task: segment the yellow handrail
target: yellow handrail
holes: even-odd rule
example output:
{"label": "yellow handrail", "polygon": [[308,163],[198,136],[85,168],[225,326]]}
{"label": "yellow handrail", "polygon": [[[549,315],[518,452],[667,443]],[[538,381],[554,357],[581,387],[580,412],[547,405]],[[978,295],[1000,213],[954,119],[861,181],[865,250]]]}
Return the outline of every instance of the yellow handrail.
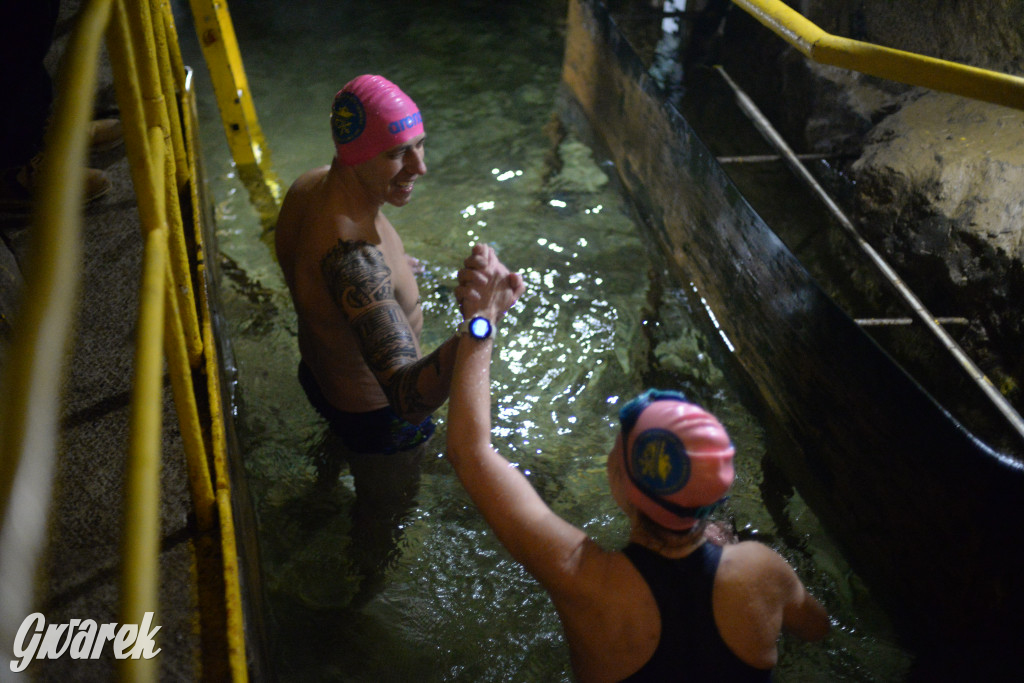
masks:
{"label": "yellow handrail", "polygon": [[[159,59],[149,2],[139,2],[127,16],[129,32],[127,38],[137,43],[135,68],[139,76],[139,83],[144,108],[144,119],[148,126],[159,126],[170,141],[174,139],[172,128],[177,130],[180,139],[177,115],[170,116],[168,109],[176,101],[172,91],[167,98],[160,78]],[[186,345],[191,365],[197,368],[202,353],[196,309],[183,233],[179,231],[171,231],[171,265],[174,272],[179,309],[183,317]],[[171,214],[169,221],[172,225],[181,223],[177,183],[167,183],[163,190],[168,195],[166,205]],[[164,161],[173,170],[175,159],[174,155],[168,155]]]}
{"label": "yellow handrail", "polygon": [[[25,292],[13,331],[0,407],[0,646],[8,656],[18,627],[32,610],[35,576],[45,538],[57,439],[61,384],[81,270],[81,229],[88,126],[91,119],[101,38],[106,37],[145,247],[137,327],[125,499],[121,623],[140,624],[144,613],[157,611],[160,481],[164,359],[170,377],[186,459],[198,533],[195,542],[204,679],[240,681],[248,680],[244,625],[222,402],[217,351],[209,303],[210,285],[205,267],[196,157],[195,102],[180,57],[172,15],[166,0],[89,0],[84,5],[67,50],[34,207]],[[119,662],[123,680],[156,680],[158,661],[139,659]]]}
{"label": "yellow handrail", "polygon": [[[140,203],[166,204],[166,218],[170,225],[170,267],[164,269],[166,304],[164,343],[184,446],[198,530],[199,598],[204,655],[203,675],[215,679],[247,680],[247,674],[238,569],[231,507],[222,503],[230,500],[231,488],[226,471],[213,462],[215,453],[225,450],[222,425],[212,423],[224,417],[217,409],[201,415],[199,403],[219,407],[218,367],[206,299],[208,284],[200,272],[194,273],[199,292],[191,292],[192,262],[203,264],[201,230],[195,229],[190,237],[196,248],[191,256],[185,249],[181,190],[186,188],[194,228],[199,226],[194,139],[186,140],[177,123],[194,112],[180,110],[174,90],[186,82],[179,55],[171,53],[169,41],[158,36],[176,35],[167,3],[150,0],[128,16],[128,22],[114,22],[110,44],[111,58],[116,76],[125,70],[123,63],[135,66],[124,75],[129,83],[136,73],[142,73],[142,88],[128,90],[144,97],[134,103],[117,89],[123,117],[134,120],[126,129],[126,145],[130,157],[143,157],[149,172],[132,168]],[[165,157],[153,154],[160,143],[175,150]],[[206,385],[208,396],[201,401],[196,382]],[[156,40],[137,40],[149,27]],[[145,128],[150,131],[150,145],[138,133]],[[220,544],[211,544],[211,537],[221,539]],[[140,59],[147,61],[147,68],[136,63]],[[202,330],[199,321],[199,308],[203,314]],[[151,182],[162,175],[163,182]]]}
{"label": "yellow handrail", "polygon": [[[169,218],[156,214],[158,194],[161,205],[169,195],[164,183],[157,184],[157,173],[149,166],[153,160],[146,133],[149,125],[158,125],[172,117],[146,106],[146,92],[150,102],[157,99],[166,106],[168,102],[155,88],[155,68],[148,71],[151,84],[148,88],[140,82],[139,74],[148,73],[136,63],[143,58],[155,67],[156,55],[147,51],[152,44],[133,45],[133,36],[142,30],[137,20],[134,27],[119,2],[110,30],[108,46],[122,117],[126,149],[139,202],[140,217],[143,225],[155,225],[162,220],[167,220],[172,232],[170,263],[178,266],[168,268],[166,276],[168,293],[165,350],[186,453],[186,459],[198,526],[205,532],[215,525],[214,498],[206,451],[191,374],[192,360],[202,353],[195,305],[191,299],[184,301],[178,286],[183,266],[188,280],[187,255],[175,254],[184,244],[180,207],[175,189],[173,205],[177,209]],[[158,170],[161,177],[166,173],[176,176],[164,159],[164,168]],[[188,348],[187,339],[194,339],[199,348],[194,352]],[[182,308],[193,313],[183,317]],[[196,328],[189,327],[195,320]]]}
{"label": "yellow handrail", "polygon": [[87,125],[91,118],[103,28],[110,14],[111,0],[95,0],[84,7],[67,47],[67,54],[75,56],[62,69],[52,122],[46,134],[45,148],[62,150],[44,157],[32,217],[23,296],[13,328],[0,401],[0,647],[5,655],[10,653],[18,625],[31,611],[35,574],[45,539],[56,454],[60,397],[82,265],[81,222],[87,152]]}
{"label": "yellow handrail", "polygon": [[828,33],[779,0],[731,0],[807,57],[815,61],[911,85],[924,87],[1018,109],[1024,109],[1024,78],[836,36]]}
{"label": "yellow handrail", "polygon": [[[125,496],[125,524],[122,549],[124,564],[122,578],[121,623],[141,623],[146,612],[156,612],[158,604],[157,580],[158,576],[160,473],[162,422],[163,327],[165,294],[165,275],[168,251],[166,222],[153,226],[143,226],[145,237],[132,395],[130,437]],[[120,660],[122,680],[155,680],[156,660]],[[162,168],[165,151],[162,131],[155,127],[150,129],[150,148],[153,153],[153,168]],[[159,192],[155,197],[159,213],[163,212]],[[162,179],[156,178],[156,185],[162,185]]]}
{"label": "yellow handrail", "polygon": [[269,150],[259,124],[226,0],[190,0],[196,30],[210,74],[228,143],[240,178],[250,194],[250,200],[260,216],[265,234],[274,228],[281,200],[280,181],[271,169]]}

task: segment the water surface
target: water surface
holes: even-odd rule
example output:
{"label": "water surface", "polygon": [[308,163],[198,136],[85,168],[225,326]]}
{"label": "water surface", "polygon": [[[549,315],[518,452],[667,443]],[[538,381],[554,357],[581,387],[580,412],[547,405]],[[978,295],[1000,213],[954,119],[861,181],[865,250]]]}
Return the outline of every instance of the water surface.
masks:
{"label": "water surface", "polygon": [[[737,482],[723,513],[747,537],[760,538],[783,554],[835,616],[835,632],[824,645],[784,642],[777,680],[894,680],[907,665],[876,606],[802,502],[774,472],[762,466],[766,448],[763,430],[739,399],[740,392],[713,360],[716,340],[699,329],[690,310],[701,303],[687,283],[668,282],[601,161],[572,137],[560,141],[553,122],[561,62],[565,2],[278,3],[267,0],[234,1],[230,8],[275,171],[286,184],[310,167],[328,163],[333,152],[327,120],[332,96],[347,80],[362,73],[381,73],[399,84],[420,105],[428,135],[426,161],[429,169],[406,208],[384,208],[410,253],[423,261],[424,348],[430,350],[450,335],[459,318],[452,293],[456,269],[476,241],[494,245],[503,261],[524,274],[528,291],[500,328],[493,370],[493,440],[499,451],[523,470],[553,509],[611,548],[625,544],[627,526],[608,495],[603,463],[616,434],[618,406],[648,386],[682,389],[721,417],[737,445]],[[282,681],[570,681],[568,655],[554,609],[536,582],[508,557],[473,507],[444,458],[446,407],[436,414],[439,427],[417,472],[418,490],[396,513],[383,575],[368,583],[360,570],[359,531],[353,527],[354,483],[349,467],[326,458],[331,438],[294,379],[298,356],[295,318],[284,282],[232,166],[205,73],[199,73],[203,139],[225,275],[222,296],[237,362],[240,441],[258,520],[274,667]]]}

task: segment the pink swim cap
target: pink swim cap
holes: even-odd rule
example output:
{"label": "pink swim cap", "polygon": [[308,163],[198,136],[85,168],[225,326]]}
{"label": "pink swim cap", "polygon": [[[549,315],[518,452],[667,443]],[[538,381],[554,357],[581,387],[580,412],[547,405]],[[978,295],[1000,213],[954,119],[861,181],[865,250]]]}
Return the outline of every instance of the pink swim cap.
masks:
{"label": "pink swim cap", "polygon": [[623,455],[627,477],[626,492],[628,501],[658,524],[672,530],[689,530],[699,520],[707,517],[731,487],[735,474],[733,464],[734,448],[723,426],[714,416],[675,393],[649,391],[623,407],[619,414],[623,424]]}
{"label": "pink swim cap", "polygon": [[332,133],[340,162],[345,165],[357,165],[373,158],[382,152],[421,135],[424,131],[421,115],[415,103],[396,85],[380,75],[362,75],[350,81],[334,98],[330,120]]}

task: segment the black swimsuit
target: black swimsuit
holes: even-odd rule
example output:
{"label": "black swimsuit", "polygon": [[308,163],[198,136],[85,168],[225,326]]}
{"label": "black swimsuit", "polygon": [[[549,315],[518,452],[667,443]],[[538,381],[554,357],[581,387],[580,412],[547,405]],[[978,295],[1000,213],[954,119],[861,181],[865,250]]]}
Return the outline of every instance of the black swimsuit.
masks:
{"label": "black swimsuit", "polygon": [[650,588],[658,606],[661,617],[661,636],[654,654],[639,670],[623,680],[633,682],[649,681],[662,683],[675,680],[698,681],[770,681],[772,671],[754,668],[740,660],[723,641],[715,624],[712,605],[712,593],[715,575],[721,558],[722,547],[706,542],[691,554],[679,559],[666,558],[633,542],[622,551],[637,569]]}
{"label": "black swimsuit", "polygon": [[416,426],[401,418],[388,406],[370,412],[352,413],[339,410],[332,405],[324,395],[311,371],[303,361],[299,363],[298,378],[311,404],[328,422],[331,429],[352,452],[359,453],[381,453],[388,454],[411,449],[424,442],[433,435],[435,428],[430,416]]}

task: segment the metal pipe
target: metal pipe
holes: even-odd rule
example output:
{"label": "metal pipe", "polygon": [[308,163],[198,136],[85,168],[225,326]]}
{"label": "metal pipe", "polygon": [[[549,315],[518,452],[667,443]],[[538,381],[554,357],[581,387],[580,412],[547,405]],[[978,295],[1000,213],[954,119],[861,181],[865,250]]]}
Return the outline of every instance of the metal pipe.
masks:
{"label": "metal pipe", "polygon": [[[906,326],[914,324],[914,319],[907,317],[901,317],[897,318],[858,318],[854,320],[858,325],[863,327],[874,326]],[[971,322],[968,319],[960,317],[940,317],[935,319],[937,323],[943,325],[953,324],[958,325],[967,325]]]}
{"label": "metal pipe", "polygon": [[[718,164],[766,163],[784,160],[781,155],[743,155],[741,156],[729,156],[717,157]],[[833,159],[837,155],[819,154],[798,154],[797,158],[803,160],[818,160]]]}

